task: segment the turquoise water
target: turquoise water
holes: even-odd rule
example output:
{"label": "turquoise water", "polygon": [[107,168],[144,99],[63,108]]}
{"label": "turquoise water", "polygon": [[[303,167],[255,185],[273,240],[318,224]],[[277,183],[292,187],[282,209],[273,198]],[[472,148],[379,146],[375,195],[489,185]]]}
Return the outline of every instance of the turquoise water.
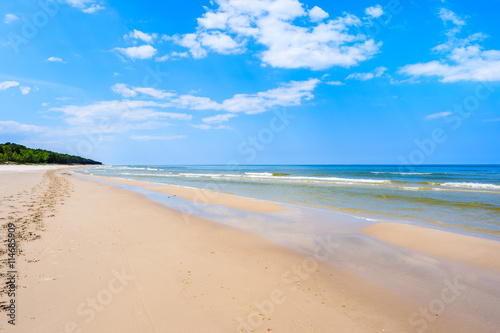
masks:
{"label": "turquoise water", "polygon": [[458,228],[469,233],[477,233],[500,238],[500,166],[422,166],[409,168],[398,166],[345,166],[301,165],[277,166],[265,165],[258,166],[98,166],[82,171],[83,173],[210,189],[239,195],[275,201],[333,209],[354,215],[376,220],[398,221],[408,223],[432,224],[445,229]]}

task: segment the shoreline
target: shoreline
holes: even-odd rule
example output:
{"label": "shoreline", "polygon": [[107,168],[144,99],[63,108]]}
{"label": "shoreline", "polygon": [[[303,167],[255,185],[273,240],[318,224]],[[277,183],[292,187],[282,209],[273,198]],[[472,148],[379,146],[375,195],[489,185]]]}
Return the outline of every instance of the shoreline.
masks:
{"label": "shoreline", "polygon": [[[404,225],[438,231],[496,242],[500,242],[500,239],[496,233],[459,228],[448,225],[436,225],[429,222],[417,221],[409,221],[399,222],[393,218],[385,218],[378,215],[358,215],[350,213],[337,209],[324,206],[320,207],[313,205],[302,205],[294,203],[290,203],[280,202],[244,196],[238,194],[219,192],[202,188],[191,187],[179,185],[136,180],[118,177],[101,176],[76,173],[82,177],[86,177],[102,181],[106,183],[135,186],[148,186],[149,188],[144,187],[144,189],[172,195],[181,197],[188,200],[195,201],[206,204],[220,204],[237,209],[247,209],[244,206],[245,202],[241,205],[224,204],[224,198],[219,199],[214,197],[221,195],[222,197],[226,195],[233,197],[241,198],[263,203],[265,202],[284,207],[288,206],[305,207],[312,209],[323,210],[351,218],[367,221],[371,224],[391,224]],[[271,208],[265,209],[259,208],[253,211],[266,213],[277,212],[287,208]]]}
{"label": "shoreline", "polygon": [[[69,189],[63,199],[55,199],[52,214],[43,214],[43,228],[38,239],[21,243],[24,255],[20,257],[20,285],[18,303],[23,310],[19,312],[19,331],[64,331],[80,329],[85,332],[134,331],[157,331],[168,328],[174,332],[194,331],[263,332],[276,331],[325,332],[331,329],[350,332],[405,331],[412,332],[428,326],[432,332],[465,331],[493,332],[498,322],[484,322],[481,316],[495,310],[487,307],[499,298],[482,299],[472,283],[453,304],[447,304],[447,311],[439,311],[439,318],[426,320],[418,311],[420,302],[411,295],[413,289],[407,285],[408,295],[401,295],[373,283],[370,278],[330,264],[319,255],[338,255],[340,249],[328,247],[334,243],[324,243],[318,255],[306,255],[272,242],[257,234],[217,223],[195,216],[186,221],[179,212],[151,200],[139,193],[118,187],[81,178],[62,171],[54,171],[51,180],[39,188],[44,194],[56,191],[55,182],[67,185]],[[423,304],[430,304],[443,287],[428,280],[428,292]],[[481,301],[476,313],[472,313],[465,307],[468,299]],[[416,259],[419,266],[426,261],[410,251],[405,257]],[[88,298],[96,300],[101,311],[92,308],[87,302]],[[19,207],[20,211],[29,214],[33,207]],[[440,271],[439,262],[426,263]],[[396,266],[388,266],[389,271],[396,272],[401,263]],[[457,271],[450,271],[450,279],[457,275]],[[38,177],[43,178],[44,171],[38,171]],[[356,254],[347,247],[343,251]],[[287,210],[271,214],[284,214]]]}
{"label": "shoreline", "polygon": [[[304,198],[305,202],[301,202],[280,197],[265,195],[261,192],[257,192],[238,187],[224,187],[228,184],[216,182],[213,184],[208,180],[190,185],[158,182],[154,173],[163,170],[161,166],[157,169],[153,166],[147,168],[147,170],[154,170],[150,177],[146,174],[140,174],[140,176],[146,176],[147,181],[144,182],[146,186],[166,186],[163,191],[168,193],[167,188],[170,188],[172,194],[176,194],[178,189],[195,189],[201,192],[212,192],[216,191],[250,199],[272,202],[278,205],[306,207],[334,212],[338,214],[377,223],[397,223],[444,231],[468,236],[500,242],[500,232],[494,223],[488,227],[489,220],[482,221],[481,217],[477,216],[477,224],[471,224],[468,220],[459,225],[454,221],[460,221],[460,217],[455,214],[442,219],[434,219],[439,215],[439,211],[432,215],[412,214],[410,211],[409,215],[402,214],[391,214],[391,211],[386,211],[370,208],[366,208],[355,203],[358,199],[350,198],[352,201],[352,208],[340,207],[336,207],[340,205],[315,204],[306,198]],[[116,177],[115,179],[126,179],[132,183],[136,181],[140,181],[144,177],[132,178],[127,178],[125,174],[108,177],[90,174],[86,171],[80,174],[91,177],[102,177],[109,179]],[[201,196],[206,203],[211,200],[207,196],[202,194]],[[134,169],[134,166],[124,166],[125,169]],[[175,173],[180,171],[174,169],[167,173]],[[192,196],[184,196],[185,199],[192,200]],[[137,166],[138,169],[146,169],[145,166]],[[426,204],[421,203],[417,210],[421,210],[420,208]],[[477,212],[471,212],[471,214],[477,214]],[[205,189],[210,187],[211,191]],[[295,188],[296,192],[301,190]],[[450,220],[454,215],[454,220]],[[133,173],[127,173],[133,175]]]}

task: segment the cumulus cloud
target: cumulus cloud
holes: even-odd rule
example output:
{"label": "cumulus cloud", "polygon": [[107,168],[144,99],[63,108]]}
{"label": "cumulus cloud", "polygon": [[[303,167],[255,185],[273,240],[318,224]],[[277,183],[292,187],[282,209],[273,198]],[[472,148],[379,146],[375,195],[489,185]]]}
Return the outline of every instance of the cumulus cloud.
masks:
{"label": "cumulus cloud", "polygon": [[50,57],[45,61],[52,62],[63,62],[63,60],[61,58],[52,56]]}
{"label": "cumulus cloud", "polygon": [[382,8],[380,5],[376,5],[376,6],[366,8],[365,10],[365,14],[375,18],[382,16],[384,13]]}
{"label": "cumulus cloud", "polygon": [[176,43],[187,48],[189,48],[193,58],[197,59],[206,57],[207,53],[206,49],[211,49],[217,53],[226,54],[232,54],[241,53],[243,50],[243,44],[236,42],[230,35],[217,31],[211,32],[202,32],[195,34],[188,34],[181,36],[175,36],[173,39]]}
{"label": "cumulus cloud", "polygon": [[41,127],[34,125],[23,124],[15,121],[0,121],[0,132],[3,133],[15,134],[32,133],[39,133],[44,131],[45,130]]}
{"label": "cumulus cloud", "polygon": [[9,13],[5,15],[4,19],[4,23],[6,24],[10,24],[10,23],[15,21],[19,19],[18,16],[17,16],[13,14]]}
{"label": "cumulus cloud", "polygon": [[94,13],[101,10],[105,9],[105,7],[98,5],[94,4],[84,9],[82,9],[82,12],[90,14]]}
{"label": "cumulus cloud", "polygon": [[340,81],[335,81],[335,80],[333,81],[329,81],[325,82],[326,84],[336,86],[344,85],[344,83]]}
{"label": "cumulus cloud", "polygon": [[15,81],[2,81],[4,82],[0,82],[0,90],[5,90],[9,88],[19,86],[19,82]]}
{"label": "cumulus cloud", "polygon": [[190,55],[186,52],[175,52],[175,51],[160,57],[156,57],[155,60],[157,62],[163,62],[169,60],[178,60],[182,58],[188,57]]}
{"label": "cumulus cloud", "polygon": [[299,105],[304,101],[311,100],[314,96],[312,92],[320,81],[317,79],[311,79],[306,81],[293,81],[289,83],[280,85],[280,87],[255,94],[238,94],[222,102],[222,109],[231,112],[243,112],[249,114],[254,114],[263,112],[278,106],[293,106]]}
{"label": "cumulus cloud", "polygon": [[134,90],[139,93],[158,99],[164,99],[166,98],[175,96],[175,93],[163,91],[163,90],[156,89],[148,87],[135,87]]}
{"label": "cumulus cloud", "polygon": [[346,80],[353,79],[363,81],[369,80],[377,77],[381,77],[387,70],[387,68],[383,66],[379,66],[381,67],[377,67],[374,71],[366,73],[353,73],[346,77]]}
{"label": "cumulus cloud", "polygon": [[25,95],[29,94],[30,90],[31,92],[31,87],[25,86],[20,86],[19,88],[22,94]]}
{"label": "cumulus cloud", "polygon": [[159,35],[155,33],[151,34],[148,34],[134,29],[133,31],[128,34],[127,34],[123,37],[126,39],[138,39],[143,41],[149,44],[152,44],[154,41],[158,36]]}
{"label": "cumulus cloud", "polygon": [[65,0],[67,4],[82,11],[83,12],[88,14],[92,14],[98,11],[105,9],[106,8],[102,6],[98,4],[97,4],[95,0]]}
{"label": "cumulus cloud", "polygon": [[311,20],[311,21],[316,22],[321,21],[329,17],[329,14],[319,7],[318,6],[314,6],[308,13]]}
{"label": "cumulus cloud", "polygon": [[115,85],[111,87],[112,91],[123,96],[123,97],[127,97],[127,98],[136,96],[137,94],[137,92],[135,90],[128,88],[126,84],[118,83],[120,84],[115,84]]}
{"label": "cumulus cloud", "polygon": [[138,59],[150,59],[158,52],[155,48],[148,44],[149,45],[144,45],[136,47],[120,48],[113,49],[119,52],[133,60]]}
{"label": "cumulus cloud", "polygon": [[112,87],[113,91],[125,97],[132,97],[139,93],[151,97],[164,100],[161,107],[173,107],[182,109],[199,110],[208,110],[225,111],[234,113],[241,112],[249,114],[261,113],[279,106],[288,106],[299,105],[304,101],[311,100],[314,96],[312,92],[320,81],[317,79],[311,79],[304,81],[294,81],[284,84],[277,88],[272,89],[254,94],[237,94],[230,98],[219,103],[207,97],[194,96],[190,94],[178,95],[177,93],[151,88],[130,87],[124,84],[117,84]]}
{"label": "cumulus cloud", "polygon": [[61,113],[64,120],[71,128],[70,132],[75,133],[95,132],[106,133],[120,133],[138,129],[152,129],[170,125],[165,119],[190,121],[193,116],[183,113],[176,113],[161,111],[165,106],[159,103],[152,101],[103,101],[85,105],[69,105],[50,108],[49,111]]}
{"label": "cumulus cloud", "polygon": [[[258,55],[263,64],[283,68],[309,68],[315,70],[325,69],[334,66],[350,67],[368,59],[378,52],[382,44],[363,34],[352,31],[361,26],[369,24],[370,19],[361,19],[345,12],[342,16],[322,22],[330,15],[317,6],[306,12],[299,0],[261,0],[251,1],[229,0],[215,0],[218,6],[214,9],[209,9],[197,20],[198,24],[195,32],[182,35],[168,36],[164,38],[187,48],[195,59],[206,57],[209,51],[221,54],[233,54],[247,51],[246,46],[250,42],[261,46]],[[299,18],[306,23],[302,25],[293,24]],[[369,11],[376,15],[377,9]]]}
{"label": "cumulus cloud", "polygon": [[435,76],[442,82],[473,81],[500,81],[500,50],[486,50],[478,42],[488,37],[481,33],[472,34],[464,38],[458,38],[456,35],[461,32],[461,27],[465,25],[465,21],[450,10],[442,8],[438,14],[445,24],[451,23],[452,26],[445,33],[448,38],[446,42],[433,48],[433,52],[441,56],[439,60],[407,65],[401,68],[399,72],[415,78],[426,76],[430,77]]}
{"label": "cumulus cloud", "polygon": [[235,114],[228,113],[226,114],[221,114],[209,117],[203,118],[202,121],[209,124],[216,124],[226,122],[231,118],[236,117],[238,116]]}
{"label": "cumulus cloud", "polygon": [[440,17],[444,24],[448,24],[446,23],[451,22],[456,26],[451,31],[455,31],[458,26],[458,28],[465,25],[467,25],[466,24],[465,20],[464,20],[458,16],[453,12],[452,11],[445,8],[441,8],[438,14],[439,18]]}
{"label": "cumulus cloud", "polygon": [[101,101],[85,105],[69,105],[48,108],[48,112],[53,112],[61,114],[61,118],[70,126],[66,131],[51,131],[51,135],[75,135],[85,133],[123,133],[135,130],[155,129],[171,125],[167,121],[190,121],[194,118],[191,114],[176,112],[168,112],[172,109],[201,110],[219,111],[220,114],[204,117],[201,124],[190,124],[193,128],[204,129],[232,129],[222,124],[237,116],[237,113],[255,114],[267,111],[280,106],[291,106],[300,105],[314,97],[312,92],[320,81],[316,78],[303,81],[293,81],[282,84],[275,88],[252,94],[237,94],[220,102],[215,101],[207,97],[184,94],[147,87],[135,87],[120,83],[113,85],[111,89],[125,98],[139,97],[143,100]]}

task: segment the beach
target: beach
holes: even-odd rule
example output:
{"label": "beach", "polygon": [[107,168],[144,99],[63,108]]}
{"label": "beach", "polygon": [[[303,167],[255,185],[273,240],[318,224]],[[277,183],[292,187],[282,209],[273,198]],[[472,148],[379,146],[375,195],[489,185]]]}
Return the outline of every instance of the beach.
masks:
{"label": "beach", "polygon": [[[500,326],[499,242],[437,230],[390,223],[373,224],[358,231],[332,231],[324,237],[304,240],[303,247],[286,246],[260,232],[247,231],[242,225],[232,226],[174,209],[149,198],[144,192],[185,200],[201,210],[241,211],[256,216],[287,216],[291,209],[279,203],[173,186],[155,186],[151,182],[108,178],[94,179],[73,173],[75,169],[61,166],[48,170],[44,167],[0,166],[2,236],[7,237],[5,224],[12,223],[18,252],[15,258],[15,297],[10,297],[3,291],[1,301],[15,304],[15,325],[8,324],[9,309],[2,309],[1,329],[7,332],[451,332],[496,332]],[[2,273],[7,272],[5,246],[2,253]],[[284,226],[279,224],[280,232],[275,237],[285,236]]]}

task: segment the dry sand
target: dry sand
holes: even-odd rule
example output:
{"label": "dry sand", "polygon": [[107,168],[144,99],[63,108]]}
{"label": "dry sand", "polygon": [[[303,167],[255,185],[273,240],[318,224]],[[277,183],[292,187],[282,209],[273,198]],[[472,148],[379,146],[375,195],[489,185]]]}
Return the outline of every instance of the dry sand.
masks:
{"label": "dry sand", "polygon": [[[418,309],[412,302],[339,269],[275,244],[254,234],[192,216],[187,223],[180,213],[152,201],[139,194],[116,187],[79,178],[64,172],[55,173],[39,171],[38,178],[41,182],[30,190],[22,190],[1,202],[2,224],[13,219],[18,225],[18,242],[21,253],[17,260],[18,276],[16,302],[16,327],[8,325],[6,315],[0,322],[1,329],[10,332],[295,332],[417,332],[420,326],[411,325],[410,320]],[[482,332],[475,323],[466,322],[445,313],[428,321],[428,332]],[[26,237],[30,232],[37,234],[36,240]],[[39,220],[33,220],[33,214],[38,214]],[[19,173],[9,177],[24,177]],[[252,209],[260,210],[255,202]],[[3,294],[1,301],[9,300]],[[2,260],[2,272],[6,269]]]}

